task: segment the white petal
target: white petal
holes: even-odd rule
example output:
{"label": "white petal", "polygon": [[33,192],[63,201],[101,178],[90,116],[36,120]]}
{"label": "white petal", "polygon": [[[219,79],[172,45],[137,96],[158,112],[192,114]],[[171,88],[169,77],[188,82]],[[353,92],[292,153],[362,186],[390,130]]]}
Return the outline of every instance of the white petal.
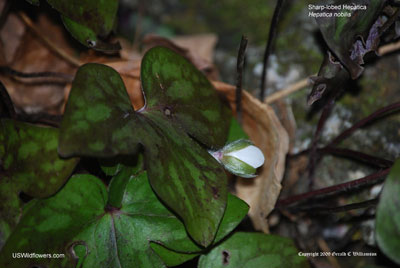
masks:
{"label": "white petal", "polygon": [[237,151],[233,151],[225,155],[234,157],[246,163],[254,168],[257,168],[264,164],[265,159],[264,156],[262,152],[258,147],[251,145]]}

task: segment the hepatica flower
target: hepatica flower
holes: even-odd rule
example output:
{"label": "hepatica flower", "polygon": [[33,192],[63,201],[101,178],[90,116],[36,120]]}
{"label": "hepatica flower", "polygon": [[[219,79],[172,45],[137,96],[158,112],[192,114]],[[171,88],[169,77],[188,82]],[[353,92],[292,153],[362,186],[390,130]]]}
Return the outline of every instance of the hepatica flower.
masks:
{"label": "hepatica flower", "polygon": [[265,160],[264,156],[261,150],[248,140],[241,139],[233,142],[226,145],[221,149],[217,151],[209,151],[210,154],[230,172],[238,176],[245,178],[251,178],[256,177],[255,173],[257,168],[263,165]]}

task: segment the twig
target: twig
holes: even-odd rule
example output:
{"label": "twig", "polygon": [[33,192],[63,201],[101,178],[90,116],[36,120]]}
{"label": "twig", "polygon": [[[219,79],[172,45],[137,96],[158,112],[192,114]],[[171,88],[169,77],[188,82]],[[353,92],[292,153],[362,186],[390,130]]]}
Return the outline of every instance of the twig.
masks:
{"label": "twig", "polygon": [[354,189],[361,186],[377,183],[383,180],[382,177],[386,176],[390,172],[390,168],[385,169],[372,174],[359,179],[336,185],[324,188],[317,190],[311,191],[301,194],[288,197],[277,202],[277,206],[278,208],[282,207],[298,202],[306,200],[311,198],[320,197],[329,194],[329,195],[336,194]]}
{"label": "twig", "polygon": [[[0,100],[4,105],[6,107],[4,107],[7,111],[8,114],[5,116],[8,116],[13,119],[16,119],[17,116],[11,99],[5,87],[1,81],[0,82]],[[2,116],[1,113],[0,116]]]}
{"label": "twig", "polygon": [[30,73],[22,72],[15,70],[7,66],[0,66],[0,73],[5,73],[10,75],[13,76],[24,78],[49,78],[47,77],[56,78],[60,78],[66,80],[66,82],[72,82],[73,78],[73,75],[63,73],[55,72],[34,72]]}
{"label": "twig", "polygon": [[398,50],[400,50],[400,41],[399,41],[395,43],[388,44],[379,48],[378,51],[378,55],[382,56]]}
{"label": "twig", "polygon": [[264,100],[265,103],[270,104],[274,102],[299,90],[309,85],[309,79],[307,78],[305,78],[293,84],[282,90],[276,92],[266,97]]}
{"label": "twig", "polygon": [[235,100],[236,104],[236,108],[237,118],[240,124],[242,123],[242,103],[241,105],[242,99],[242,84],[243,68],[245,57],[245,52],[247,45],[248,40],[246,36],[242,36],[238,53],[237,64],[237,73],[236,94],[236,98]]}
{"label": "twig", "polygon": [[82,63],[77,59],[68,54],[63,50],[56,45],[41,33],[41,31],[34,25],[32,21],[26,14],[22,12],[18,12],[19,17],[20,17],[25,24],[38,38],[42,40],[42,41],[49,49],[53,51],[59,56],[66,61],[76,67],[78,67],[82,65]]}
{"label": "twig", "polygon": [[[267,104],[270,104],[295,92],[304,88],[308,86],[308,78],[304,78],[304,79],[298,81],[281,90],[278,91],[266,97],[264,100]],[[400,41],[397,41],[399,42],[389,44],[379,47],[378,51],[378,55],[383,56],[387,54],[391,53],[395,51],[400,50]]]}
{"label": "twig", "polygon": [[315,206],[304,208],[296,208],[293,212],[291,208],[291,213],[297,212],[296,211],[309,213],[314,214],[336,213],[337,213],[363,208],[367,208],[373,206],[374,206],[378,203],[379,199],[375,198],[370,200],[365,201],[341,206],[333,207]]}
{"label": "twig", "polygon": [[277,30],[277,26],[282,9],[283,4],[285,0],[277,0],[277,1],[273,16],[269,31],[268,41],[265,49],[263,61],[263,65],[261,81],[260,92],[260,100],[262,101],[264,100],[265,92],[265,86],[267,83],[267,72],[266,72],[268,64],[269,55],[271,54]]}
{"label": "twig", "polygon": [[[320,238],[317,239],[317,242],[320,249],[325,252],[332,252],[328,245],[324,239],[320,237]],[[329,262],[333,268],[341,268],[341,267],[339,263],[335,256],[331,255],[327,255],[327,258]]]}
{"label": "twig", "polygon": [[336,145],[349,136],[356,130],[360,128],[374,120],[380,117],[388,114],[395,111],[395,110],[400,109],[400,102],[396,102],[378,110],[356,123],[351,127],[343,132],[333,140],[330,142],[328,146],[332,146],[331,147]]}

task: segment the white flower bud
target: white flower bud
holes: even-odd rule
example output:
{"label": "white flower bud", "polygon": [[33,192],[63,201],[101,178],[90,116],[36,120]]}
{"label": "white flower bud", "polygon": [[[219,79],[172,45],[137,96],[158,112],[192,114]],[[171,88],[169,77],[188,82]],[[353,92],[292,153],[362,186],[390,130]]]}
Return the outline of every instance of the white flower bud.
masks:
{"label": "white flower bud", "polygon": [[248,140],[241,139],[228,144],[221,149],[217,151],[209,151],[212,156],[219,162],[230,172],[238,176],[246,178],[251,178],[256,176],[255,173],[257,168],[263,165],[265,160],[264,156],[262,152],[258,147],[254,146],[252,142]]}

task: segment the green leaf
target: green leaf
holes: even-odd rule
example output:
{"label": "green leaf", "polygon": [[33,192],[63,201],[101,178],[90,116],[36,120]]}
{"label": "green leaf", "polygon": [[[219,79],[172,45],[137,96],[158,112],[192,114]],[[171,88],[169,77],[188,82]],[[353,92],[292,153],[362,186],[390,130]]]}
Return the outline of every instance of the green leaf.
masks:
{"label": "green leaf", "polygon": [[216,91],[204,75],[184,58],[170,50],[162,47],[157,47],[148,51],[143,58],[141,69],[141,77],[143,90],[146,98],[146,110],[150,111],[157,110],[164,114],[170,114],[167,118],[178,123],[187,133],[210,148],[220,148],[225,144],[230,123],[231,112],[227,106],[222,104]]}
{"label": "green leaf", "polygon": [[48,3],[55,9],[62,14],[62,19],[66,28],[78,41],[84,45],[97,50],[112,51],[120,50],[120,44],[109,44],[102,41],[97,37],[105,37],[110,33],[114,26],[114,23],[118,8],[119,0],[71,0],[67,1],[61,0],[47,0]]}
{"label": "green leaf", "polygon": [[309,267],[306,258],[298,256],[298,252],[299,252],[290,239],[285,238],[274,235],[269,235],[258,233],[247,233],[239,232],[234,234],[219,245],[211,250],[207,255],[202,255],[200,258],[198,267],[203,268],[214,267],[212,268],[223,267],[250,267],[266,267],[270,268],[291,267],[295,268],[300,267]]}
{"label": "green leaf", "polygon": [[[168,245],[172,247],[185,250],[184,246],[190,243],[195,246],[190,240],[181,221],[172,214],[158,199],[147,180],[146,172],[142,172],[139,176],[129,179],[121,209],[105,209],[107,198],[107,194],[104,184],[97,178],[91,175],[76,175],[72,177],[61,191],[50,199],[36,201],[23,216],[15,231],[10,237],[0,255],[0,267],[29,267],[33,265],[51,267],[76,267],[77,262],[87,267],[164,267],[163,261],[150,247],[150,242],[155,242],[161,245]],[[62,253],[66,254],[66,259],[28,259],[12,259],[12,252],[34,252],[38,254],[50,253]],[[229,231],[232,225],[237,225],[239,221],[233,222],[232,217],[236,219],[236,210],[234,205],[223,222],[230,222],[221,226],[221,234]],[[239,208],[241,215],[243,210]]]}
{"label": "green leaf", "polygon": [[58,129],[37,126],[29,124],[6,119],[0,120],[0,185],[0,213],[1,217],[0,226],[0,246],[3,245],[5,240],[18,221],[21,211],[22,203],[17,195],[22,192],[32,197],[41,198],[49,196],[55,193],[65,182],[72,172],[78,160],[78,159],[63,160],[57,155],[58,135]]}
{"label": "green leaf", "polygon": [[110,157],[120,154],[135,154],[140,146],[144,146],[145,165],[152,187],[160,198],[182,218],[189,233],[195,241],[204,246],[209,245],[213,240],[225,210],[227,194],[227,184],[225,172],[219,163],[205,150],[193,138],[210,147],[221,147],[225,142],[230,121],[229,109],[219,99],[215,90],[205,77],[194,66],[181,56],[166,48],[157,47],[148,51],[142,62],[142,85],[146,101],[146,107],[138,112],[134,112],[120,75],[112,68],[98,64],[86,64],[79,69],[74,80],[61,127],[59,153],[64,156],[81,155],[99,157]]}
{"label": "green leaf", "polygon": [[82,44],[90,48],[100,51],[109,51],[107,52],[117,51],[121,49],[121,47],[119,43],[112,44],[104,42],[98,38],[96,33],[91,29],[68,18],[69,17],[62,16],[62,18],[64,25],[71,35]]}
{"label": "green leaf", "polygon": [[376,239],[381,250],[391,259],[398,264],[400,264],[400,258],[399,254],[400,250],[400,159],[398,159],[393,166],[384,184],[377,209],[376,222]]}
{"label": "green leaf", "polygon": [[[365,5],[367,6],[366,10],[355,10],[351,11],[345,10],[341,10],[344,12],[351,13],[351,17],[339,17],[335,16],[327,17],[319,17],[316,19],[322,34],[327,44],[332,51],[349,71],[351,75],[352,79],[356,79],[362,73],[363,69],[356,60],[352,59],[350,54],[357,39],[361,37],[363,40],[367,40],[370,28],[374,23],[385,1],[377,0],[358,0],[351,3],[355,5]],[[345,0],[338,0],[333,3],[336,5],[349,4],[349,1]],[[337,13],[337,10],[327,10],[326,12]]]}
{"label": "green leaf", "polygon": [[[163,260],[167,266],[174,266],[178,265],[199,255],[203,248],[201,248],[190,240],[182,240],[179,244],[175,242],[175,245],[171,244],[160,245],[155,243],[151,243],[152,248]],[[227,207],[216,236],[214,243],[215,244],[221,240],[236,228],[237,226],[246,215],[248,211],[249,207],[244,201],[229,193],[228,198]]]}
{"label": "green leaf", "polygon": [[46,0],[50,5],[60,13],[66,17],[90,29],[97,34],[101,36],[106,36],[113,29],[115,17],[117,13],[119,1],[117,0],[67,0],[69,1],[61,0]]}

